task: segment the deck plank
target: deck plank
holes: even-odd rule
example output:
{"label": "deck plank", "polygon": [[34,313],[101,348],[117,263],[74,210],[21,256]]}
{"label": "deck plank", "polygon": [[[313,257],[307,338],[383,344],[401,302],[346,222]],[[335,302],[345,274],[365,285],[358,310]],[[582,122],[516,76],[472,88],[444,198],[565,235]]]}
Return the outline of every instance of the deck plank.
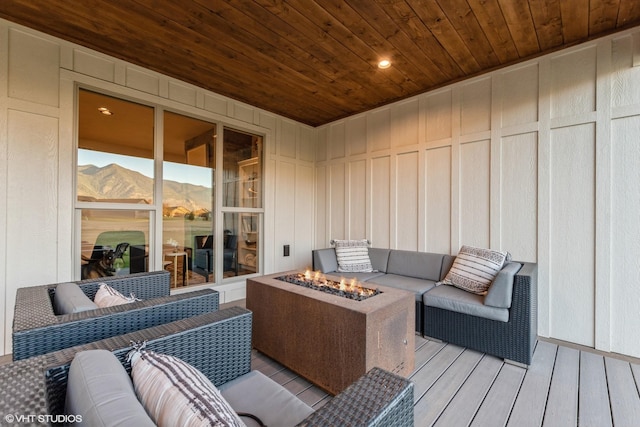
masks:
{"label": "deck plank", "polygon": [[444,348],[446,344],[434,341],[428,341],[416,351],[415,356],[415,364],[414,371],[410,374],[410,378],[418,371],[426,364],[440,351]]}
{"label": "deck plank", "polygon": [[484,355],[472,350],[465,350],[455,361],[422,397],[416,404],[414,409],[415,419],[420,421],[415,424],[420,425],[432,425],[445,408],[447,404],[467,379],[470,374],[478,364]]}
{"label": "deck plank", "polygon": [[538,342],[533,355],[532,361],[525,375],[523,382],[507,424],[510,427],[537,427],[541,426],[546,406],[547,398],[558,346],[547,342]]}
{"label": "deck plank", "polygon": [[[531,366],[527,369],[503,363],[501,359],[450,344],[416,337],[420,344],[416,346],[416,368],[409,378],[414,382],[415,426],[447,427],[452,426],[531,427],[563,425],[572,426],[624,427],[637,425],[640,418],[640,366],[612,357],[605,357],[592,351],[575,349],[543,341],[537,343]],[[269,376],[313,408],[318,409],[331,400],[332,396],[278,363],[255,350],[252,354],[252,368],[260,371]]]}
{"label": "deck plank", "polygon": [[579,359],[580,354],[579,350],[559,346],[550,387],[546,410],[542,426],[547,427],[577,425],[578,407]]}
{"label": "deck plank", "polygon": [[637,386],[633,378],[632,371],[630,363],[609,357],[605,357],[605,362],[613,423],[617,427],[634,427],[638,425],[640,418],[640,399]]}
{"label": "deck plank", "polygon": [[612,426],[609,398],[605,369],[604,360],[602,356],[583,351],[580,355],[580,373],[579,396],[579,419],[581,425],[589,426],[608,427]]}
{"label": "deck plank", "polygon": [[420,400],[421,398],[433,384],[449,367],[464,350],[464,348],[452,345],[447,345],[431,358],[428,364],[423,367],[412,374],[409,379],[414,382],[414,403]]}
{"label": "deck plank", "polygon": [[508,364],[503,364],[502,368],[487,394],[479,410],[473,420],[471,426],[479,427],[496,426],[505,426],[521,385],[526,369]]}
{"label": "deck plank", "polygon": [[468,426],[474,417],[486,395],[501,369],[503,361],[497,358],[491,356],[485,355],[452,399],[446,405],[446,407],[434,424],[435,427]]}

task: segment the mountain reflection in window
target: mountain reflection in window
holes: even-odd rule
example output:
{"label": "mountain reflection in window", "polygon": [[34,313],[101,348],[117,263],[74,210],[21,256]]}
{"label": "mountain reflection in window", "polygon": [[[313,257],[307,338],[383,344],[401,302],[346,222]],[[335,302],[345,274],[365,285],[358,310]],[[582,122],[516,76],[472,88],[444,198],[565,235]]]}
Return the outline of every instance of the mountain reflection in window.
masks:
{"label": "mountain reflection in window", "polygon": [[[80,89],[79,94],[77,193],[78,201],[118,203],[153,204],[154,176],[154,109],[148,106]],[[110,115],[101,114],[103,108],[108,108]]]}

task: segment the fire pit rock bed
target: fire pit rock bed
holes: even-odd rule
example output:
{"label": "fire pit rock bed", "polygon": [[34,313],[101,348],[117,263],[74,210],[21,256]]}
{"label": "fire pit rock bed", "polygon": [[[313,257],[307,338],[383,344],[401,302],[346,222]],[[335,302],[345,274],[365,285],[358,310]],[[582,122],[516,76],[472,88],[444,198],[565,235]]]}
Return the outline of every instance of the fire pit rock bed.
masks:
{"label": "fire pit rock bed", "polygon": [[337,278],[345,274],[347,278],[355,278],[368,287],[384,286],[413,292],[415,296],[415,330],[421,334],[494,355],[524,365],[530,365],[537,334],[537,269],[535,264],[528,263],[506,262],[491,285],[486,295],[477,295],[452,286],[436,286],[436,282],[443,281],[457,257],[451,255],[378,248],[367,248],[374,272],[358,273],[338,273],[338,263],[334,247],[313,250],[313,269]]}

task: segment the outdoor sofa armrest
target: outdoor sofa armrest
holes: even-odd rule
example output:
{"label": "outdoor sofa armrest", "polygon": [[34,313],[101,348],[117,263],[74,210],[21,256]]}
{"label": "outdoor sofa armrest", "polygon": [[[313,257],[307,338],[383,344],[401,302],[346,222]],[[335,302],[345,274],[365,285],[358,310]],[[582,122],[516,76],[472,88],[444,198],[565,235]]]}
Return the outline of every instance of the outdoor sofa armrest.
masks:
{"label": "outdoor sofa armrest", "polygon": [[413,390],[413,383],[402,377],[377,367],[372,369],[322,407],[305,419],[298,426],[310,427],[314,426],[319,427],[331,425],[386,426],[397,427],[414,425]]}

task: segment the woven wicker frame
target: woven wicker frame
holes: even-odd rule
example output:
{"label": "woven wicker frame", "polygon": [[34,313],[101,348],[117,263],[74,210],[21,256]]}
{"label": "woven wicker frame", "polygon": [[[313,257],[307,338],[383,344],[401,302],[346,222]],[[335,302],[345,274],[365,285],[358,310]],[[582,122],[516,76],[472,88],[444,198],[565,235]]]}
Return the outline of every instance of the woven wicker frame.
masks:
{"label": "woven wicker frame", "polygon": [[424,306],[424,335],[506,359],[526,365],[530,365],[537,337],[537,269],[535,264],[525,263],[514,278],[512,302],[509,312],[509,322],[503,322],[460,313],[433,307]]}
{"label": "woven wicker frame", "polygon": [[[108,349],[116,355],[129,373],[131,368],[125,357],[132,348],[131,342],[147,341],[147,348],[181,358],[194,366],[206,375],[215,385],[221,385],[250,371],[252,316],[251,312],[242,308],[234,307],[126,334],[0,366],[0,414],[29,414],[35,417],[48,414],[52,416],[64,414],[67,378],[71,361],[77,352],[92,349]],[[413,385],[410,381],[380,369],[374,368],[299,425],[307,426],[348,425],[377,426],[413,426]]]}
{"label": "woven wicker frame", "polygon": [[142,300],[134,303],[64,315],[56,315],[53,310],[52,297],[57,284],[21,288],[17,290],[13,328],[13,360],[18,360],[134,331],[217,310],[219,305],[219,293],[209,289],[170,296],[169,284],[170,272],[158,272],[142,273],[76,282],[88,297],[93,299],[100,283],[105,282],[126,295],[133,293]]}

